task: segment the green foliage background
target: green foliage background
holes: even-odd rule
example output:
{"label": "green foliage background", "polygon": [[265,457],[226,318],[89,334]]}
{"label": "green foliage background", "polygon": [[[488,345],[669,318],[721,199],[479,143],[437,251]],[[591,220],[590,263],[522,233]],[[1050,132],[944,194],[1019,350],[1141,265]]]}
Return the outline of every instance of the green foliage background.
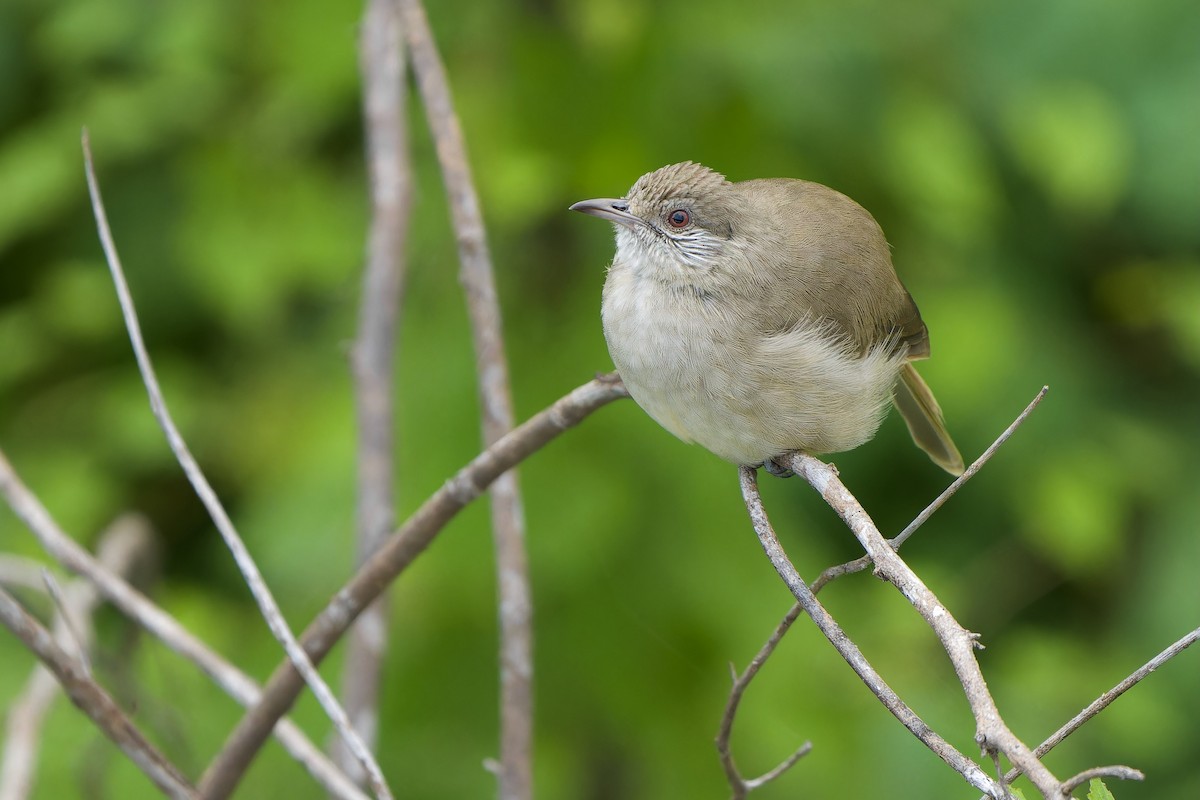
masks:
{"label": "green foliage background", "polygon": [[[934,358],[922,368],[965,455],[973,459],[1045,383],[1052,389],[1043,407],[988,467],[908,545],[907,558],[989,648],[980,655],[993,692],[1017,733],[1034,743],[1162,647],[1199,624],[1200,500],[1200,11],[1193,0],[1098,2],[662,2],[446,0],[429,7],[462,116],[496,261],[518,412],[523,419],[610,364],[598,325],[599,292],[612,244],[606,225],[565,212],[573,200],[622,193],[639,174],[675,160],[700,160],[735,179],[787,175],[822,181],[856,198],[877,216],[932,333]],[[85,543],[126,508],[149,513],[163,541],[156,599],[252,674],[264,678],[279,656],[148,412],[89,215],[78,144],[80,127],[89,126],[111,217],[169,404],[297,627],[309,620],[352,568],[353,432],[346,352],[354,329],[366,216],[354,3],[106,0],[0,3],[0,445],[60,522]],[[537,618],[537,789],[542,798],[723,798],[727,793],[711,743],[728,687],[728,663],[745,664],[790,604],[746,523],[732,467],[670,438],[628,401],[602,411],[522,467]],[[404,798],[489,797],[495,789],[481,762],[496,753],[495,598],[486,508],[467,510],[397,585],[381,744],[383,766]],[[974,793],[893,721],[810,627],[800,622],[749,694],[734,734],[739,762],[748,773],[767,769],[808,737],[816,748],[792,773],[756,797],[974,797]],[[479,449],[473,363],[442,190],[417,104],[412,105],[417,190],[399,367],[399,493],[407,513]],[[1147,784],[1111,786],[1120,799],[1199,797],[1197,654],[1187,652],[1048,757],[1061,776],[1104,762],[1143,767]],[[184,770],[198,774],[239,712],[190,667],[105,613],[96,668]],[[964,752],[975,752],[967,709],[937,642],[894,591],[863,574],[830,586],[824,600],[910,705]],[[892,415],[874,443],[835,458],[844,478],[884,529],[895,533],[946,484]],[[150,786],[65,702],[50,719],[36,798],[147,796]],[[776,523],[804,575],[856,554],[851,537],[805,485],[769,480],[765,492]],[[241,797],[322,796],[273,743],[252,770]],[[33,661],[5,634],[0,669],[0,706],[14,698]],[[37,554],[28,532],[0,510],[0,550]],[[320,739],[326,727],[308,699],[296,714]]]}

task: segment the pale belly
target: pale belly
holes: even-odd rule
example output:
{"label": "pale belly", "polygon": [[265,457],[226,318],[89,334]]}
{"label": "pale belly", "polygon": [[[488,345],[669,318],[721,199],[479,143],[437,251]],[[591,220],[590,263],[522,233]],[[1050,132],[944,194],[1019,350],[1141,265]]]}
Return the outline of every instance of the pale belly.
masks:
{"label": "pale belly", "polygon": [[603,307],[604,330],[611,357],[635,401],[658,423],[684,441],[694,442],[733,463],[754,464],[792,450],[819,453],[841,452],[858,446],[873,437],[885,413],[903,357],[881,350],[859,357],[818,327],[799,327],[791,331],[767,334],[734,325],[728,310],[716,300],[620,280],[610,274]]}

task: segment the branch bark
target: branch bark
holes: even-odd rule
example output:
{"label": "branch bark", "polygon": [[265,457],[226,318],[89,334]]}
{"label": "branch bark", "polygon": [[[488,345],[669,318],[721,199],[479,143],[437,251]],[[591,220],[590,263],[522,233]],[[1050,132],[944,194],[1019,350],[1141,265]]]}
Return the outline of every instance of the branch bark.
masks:
{"label": "branch bark", "polygon": [[[470,170],[462,129],[454,109],[449,83],[421,0],[399,0],[413,71],[435,145],[450,206],[460,262],[460,278],[468,308],[476,357],[484,444],[489,447],[512,429],[514,420],[508,367],[503,345],[501,315],[480,204]],[[500,640],[500,760],[497,768],[500,800],[527,800],[532,796],[533,656],[532,603],[525,544],[525,518],[515,469],[502,475],[491,488],[491,509],[496,562]]]}
{"label": "branch bark", "polygon": [[[3,755],[0,759],[0,800],[21,800],[28,797],[33,787],[43,721],[58,693],[59,685],[53,673],[40,664],[32,673],[24,688],[8,709]],[[69,656],[82,658],[91,647],[93,636],[92,616],[102,599],[97,589],[86,580],[77,579],[65,588],[63,607],[55,617],[52,633],[54,639]],[[144,557],[150,543],[150,533],[146,521],[138,515],[126,515],[116,520],[102,535],[98,547],[99,562],[115,574],[130,573],[138,559]],[[67,629],[67,618],[75,619],[78,628],[73,636]],[[79,653],[73,652],[73,645],[78,640]]]}
{"label": "branch bark", "polygon": [[[362,74],[367,159],[372,215],[368,237],[357,337],[351,354],[357,424],[357,563],[362,564],[382,543],[395,525],[394,371],[397,330],[405,276],[404,248],[408,233],[412,195],[406,126],[406,95],[404,51],[398,11],[394,0],[368,0],[360,33],[360,70]],[[389,598],[386,592],[362,614],[349,634],[342,678],[342,697],[353,727],[373,751],[377,744],[382,666],[388,643]],[[340,738],[334,743],[333,756],[340,767],[362,785],[367,777]]]}
{"label": "branch bark", "polygon": [[91,677],[78,658],[73,658],[56,643],[52,634],[24,610],[10,594],[0,588],[0,622],[34,653],[55,676],[72,702],[89,717],[104,734],[119,747],[162,792],[170,797],[194,800],[199,796],[181,772],[153,746],[113,700]]}

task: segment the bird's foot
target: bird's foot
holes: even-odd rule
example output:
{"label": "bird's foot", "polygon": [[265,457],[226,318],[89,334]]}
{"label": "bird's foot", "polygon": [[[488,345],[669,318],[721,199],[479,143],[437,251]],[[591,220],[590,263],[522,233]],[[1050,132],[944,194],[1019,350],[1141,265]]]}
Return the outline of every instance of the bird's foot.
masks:
{"label": "bird's foot", "polygon": [[782,459],[777,461],[775,458],[768,458],[763,462],[763,466],[770,474],[780,478],[786,478],[794,476],[793,470],[781,463]]}

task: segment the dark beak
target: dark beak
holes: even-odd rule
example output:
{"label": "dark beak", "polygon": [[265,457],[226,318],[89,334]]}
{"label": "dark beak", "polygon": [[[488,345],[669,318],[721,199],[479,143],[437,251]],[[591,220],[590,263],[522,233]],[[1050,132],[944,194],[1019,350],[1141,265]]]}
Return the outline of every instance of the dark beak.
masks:
{"label": "dark beak", "polygon": [[578,202],[570,206],[571,210],[597,217],[631,228],[644,224],[641,218],[629,212],[628,202],[624,199],[598,198]]}

